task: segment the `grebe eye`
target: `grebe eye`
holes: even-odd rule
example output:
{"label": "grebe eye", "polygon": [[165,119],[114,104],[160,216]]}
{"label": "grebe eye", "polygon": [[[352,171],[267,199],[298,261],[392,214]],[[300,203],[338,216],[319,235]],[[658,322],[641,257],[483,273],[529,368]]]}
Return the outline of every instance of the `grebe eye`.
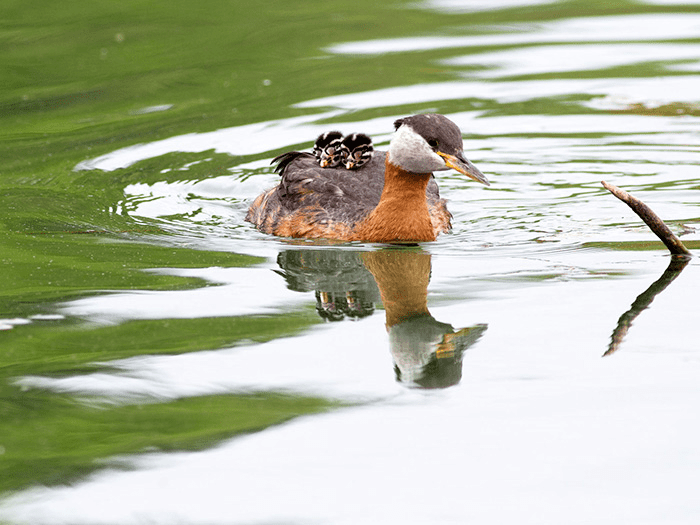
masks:
{"label": "grebe eye", "polygon": [[427,140],[429,145],[432,149],[437,150],[437,149],[439,145],[438,141],[434,139]]}

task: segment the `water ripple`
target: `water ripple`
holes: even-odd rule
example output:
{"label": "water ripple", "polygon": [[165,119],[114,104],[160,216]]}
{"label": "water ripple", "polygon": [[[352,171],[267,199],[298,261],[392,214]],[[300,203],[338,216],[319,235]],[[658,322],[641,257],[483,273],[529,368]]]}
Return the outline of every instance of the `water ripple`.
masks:
{"label": "water ripple", "polygon": [[519,45],[551,43],[647,41],[671,41],[697,38],[697,28],[700,15],[695,13],[674,13],[660,14],[647,14],[566,19],[534,24],[510,25],[507,33],[498,28],[493,28],[494,33],[477,35],[412,37],[339,43],[327,48],[328,52],[336,54],[363,55],[377,55],[389,53],[423,51],[456,48]]}

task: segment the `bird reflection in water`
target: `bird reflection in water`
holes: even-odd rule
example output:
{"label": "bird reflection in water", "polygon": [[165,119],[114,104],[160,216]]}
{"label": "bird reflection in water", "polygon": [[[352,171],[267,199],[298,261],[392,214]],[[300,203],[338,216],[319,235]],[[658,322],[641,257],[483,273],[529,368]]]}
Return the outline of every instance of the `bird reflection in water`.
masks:
{"label": "bird reflection in water", "polygon": [[420,388],[445,388],[456,384],[461,380],[463,352],[478,341],[488,326],[481,324],[455,331],[451,325],[436,320],[430,313],[427,306],[427,288],[430,280],[431,254],[417,250],[404,248],[388,248],[380,251],[360,252],[344,250],[292,250],[281,252],[278,257],[278,263],[290,289],[301,291],[315,291],[317,300],[317,310],[320,316],[329,321],[336,321],[347,318],[354,319],[373,314],[375,303],[381,301],[385,310],[386,324],[397,380],[409,386]]}
{"label": "bird reflection in water", "polygon": [[346,318],[357,319],[371,315],[374,311],[374,303],[380,301],[380,294],[372,275],[368,273],[357,252],[352,252],[328,249],[320,250],[288,250],[279,253],[277,261],[282,271],[278,272],[286,279],[288,288],[301,292],[315,292],[317,302],[316,309],[321,317],[329,321],[340,321]]}

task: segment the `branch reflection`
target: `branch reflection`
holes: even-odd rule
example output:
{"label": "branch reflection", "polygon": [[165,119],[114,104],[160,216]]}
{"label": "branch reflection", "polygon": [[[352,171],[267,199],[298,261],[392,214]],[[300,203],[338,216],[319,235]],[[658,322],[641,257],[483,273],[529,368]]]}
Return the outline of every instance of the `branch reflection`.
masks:
{"label": "branch reflection", "polygon": [[374,313],[374,304],[380,301],[384,306],[391,353],[394,361],[397,380],[410,386],[421,388],[444,388],[457,384],[462,378],[462,353],[478,341],[488,326],[481,324],[455,331],[451,325],[436,320],[430,313],[427,306],[427,288],[430,280],[431,254],[404,248],[388,248],[372,252],[355,252],[344,250],[293,250],[281,252],[278,257],[278,263],[290,289],[301,291],[315,291],[317,300],[317,310],[320,316],[329,321],[363,317]]}
{"label": "branch reflection", "polygon": [[655,297],[669,286],[680,274],[690,260],[690,257],[682,256],[672,256],[670,264],[659,279],[650,285],[648,289],[638,296],[629,309],[619,319],[616,327],[611,336],[611,341],[607,350],[602,356],[607,356],[617,351],[622,341],[636,317],[651,304]]}

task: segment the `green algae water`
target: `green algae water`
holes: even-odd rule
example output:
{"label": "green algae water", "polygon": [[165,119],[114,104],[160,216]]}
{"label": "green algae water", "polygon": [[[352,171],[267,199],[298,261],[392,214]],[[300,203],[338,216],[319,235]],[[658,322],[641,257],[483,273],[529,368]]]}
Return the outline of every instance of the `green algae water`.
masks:
{"label": "green algae water", "polygon": [[[347,2],[18,2],[7,0],[0,9],[0,511],[1,523],[510,523],[698,523],[699,427],[691,416],[700,400],[697,322],[698,263],[675,264],[647,227],[599,184],[606,179],[647,202],[694,253],[699,251],[700,5],[696,2],[501,1]],[[283,151],[309,148],[318,134],[331,129],[371,134],[378,149],[387,149],[395,118],[419,112],[441,112],[456,122],[464,133],[466,155],[493,183],[485,189],[450,171],[437,175],[454,217],[454,230],[433,243],[402,249],[360,244],[336,245],[270,238],[242,220],[254,196],[278,182],[269,161]]]}

